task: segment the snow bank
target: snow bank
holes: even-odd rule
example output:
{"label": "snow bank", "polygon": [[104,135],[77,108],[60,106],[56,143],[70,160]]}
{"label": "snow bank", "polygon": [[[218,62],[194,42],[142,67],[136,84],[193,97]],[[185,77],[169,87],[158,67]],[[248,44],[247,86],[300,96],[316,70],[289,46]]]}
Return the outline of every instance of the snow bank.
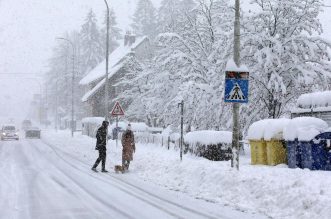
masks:
{"label": "snow bank", "polygon": [[[167,147],[158,147],[157,145],[137,144],[130,172],[124,175],[116,175],[126,180],[139,178],[171,190],[182,192],[195,198],[213,202],[221,206],[227,206],[245,212],[255,212],[266,215],[270,218],[295,219],[331,218],[330,204],[331,200],[331,173],[326,171],[311,171],[307,169],[289,169],[286,165],[270,166],[256,166],[250,165],[250,157],[249,148],[245,148],[246,152],[240,159],[240,171],[234,170],[228,161],[216,162],[186,154],[180,162],[178,150],[167,150]],[[48,142],[66,151],[91,166],[98,155],[95,149],[95,139],[76,134],[73,139],[68,131],[50,132],[45,132],[43,140]],[[115,164],[121,163],[121,155],[122,149],[120,145],[116,147],[115,141],[109,141],[107,167],[111,170]]]}
{"label": "snow bank", "polygon": [[328,128],[328,124],[324,121],[320,119],[312,117],[299,117],[291,120],[288,124],[284,129],[284,139],[287,140],[292,141],[296,139],[303,141],[309,141],[319,134],[326,131]]}
{"label": "snow bank", "polygon": [[203,145],[207,145],[223,143],[230,144],[232,143],[232,132],[226,131],[215,131],[207,130],[203,130],[201,131],[196,131],[187,133],[184,137],[184,138],[185,143],[192,145],[200,144]]}
{"label": "snow bank", "polygon": [[307,108],[326,107],[331,106],[331,91],[326,91],[322,92],[316,92],[312,93],[304,94],[299,97],[297,101],[297,107],[302,108]]}
{"label": "snow bank", "polygon": [[248,132],[248,139],[251,140],[258,140],[262,139],[266,140],[277,139],[283,139],[283,129],[287,126],[290,121],[289,119],[283,118],[281,119],[271,119],[261,120],[254,123],[249,127]]}

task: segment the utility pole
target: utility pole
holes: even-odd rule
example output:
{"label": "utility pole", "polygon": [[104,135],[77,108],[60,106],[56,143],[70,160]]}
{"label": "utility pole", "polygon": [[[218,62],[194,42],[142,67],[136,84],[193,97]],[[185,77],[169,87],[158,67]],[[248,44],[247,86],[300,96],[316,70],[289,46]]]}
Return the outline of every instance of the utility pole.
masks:
{"label": "utility pole", "polygon": [[183,145],[183,122],[184,106],[184,102],[182,99],[181,103],[178,104],[178,107],[181,106],[181,130],[180,145],[180,160],[182,161]]}
{"label": "utility pole", "polygon": [[109,6],[107,0],[104,0],[105,4],[106,4],[107,12],[107,27],[106,46],[106,65],[105,82],[105,120],[108,121],[109,117],[109,115],[108,115],[110,111],[109,108],[109,82],[108,73],[109,61],[108,63],[109,55],[109,12],[110,14]]}
{"label": "utility pole", "polygon": [[[239,170],[239,131],[240,133],[239,126],[239,116],[240,104],[238,103],[233,103],[233,121],[232,152],[233,154],[231,164],[233,168],[235,164],[237,170]],[[240,66],[240,0],[235,0],[235,11],[234,32],[234,47],[233,58],[235,63],[239,68]]]}

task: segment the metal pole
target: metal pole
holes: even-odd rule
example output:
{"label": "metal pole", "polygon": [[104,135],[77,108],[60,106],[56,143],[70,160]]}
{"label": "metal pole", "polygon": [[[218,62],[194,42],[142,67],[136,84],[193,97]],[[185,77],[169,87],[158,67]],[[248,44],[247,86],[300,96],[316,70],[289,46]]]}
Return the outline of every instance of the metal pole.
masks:
{"label": "metal pole", "polygon": [[57,133],[58,130],[58,80],[57,78],[56,85],[56,101],[55,116],[55,127]]}
{"label": "metal pole", "polygon": [[[233,129],[232,152],[233,154],[231,164],[233,168],[235,164],[237,170],[239,170],[239,118],[239,113],[240,107],[239,103],[233,103],[233,109],[232,107],[233,115]],[[235,0],[235,12],[234,33],[234,53],[233,57],[234,61],[239,68],[240,64],[240,0]]]}
{"label": "metal pole", "polygon": [[116,140],[116,149],[118,145],[118,139],[119,135],[118,128],[118,116],[116,116],[116,131],[117,135]]}
{"label": "metal pole", "polygon": [[71,88],[72,97],[71,106],[72,104],[71,111],[71,132],[72,138],[74,135],[74,89],[75,71],[75,47],[72,41],[68,39],[64,38],[58,38],[56,39],[63,40],[64,40],[68,42],[72,47],[72,90]]}
{"label": "metal pole", "polygon": [[181,106],[181,130],[180,145],[180,158],[182,162],[182,158],[183,144],[183,122],[184,106],[184,102],[182,99],[181,103],[177,104]]}
{"label": "metal pole", "polygon": [[109,117],[108,115],[110,110],[109,109],[109,83],[108,72],[108,68],[109,62],[108,64],[109,52],[109,12],[109,6],[107,0],[104,0],[105,3],[107,8],[107,27],[106,46],[106,65],[105,82],[105,120],[108,121]]}
{"label": "metal pole", "polygon": [[73,61],[72,66],[72,104],[71,121],[72,121],[71,124],[71,134],[73,138],[74,134],[74,89],[75,73],[75,48],[73,44],[72,45],[73,48],[72,63]]}

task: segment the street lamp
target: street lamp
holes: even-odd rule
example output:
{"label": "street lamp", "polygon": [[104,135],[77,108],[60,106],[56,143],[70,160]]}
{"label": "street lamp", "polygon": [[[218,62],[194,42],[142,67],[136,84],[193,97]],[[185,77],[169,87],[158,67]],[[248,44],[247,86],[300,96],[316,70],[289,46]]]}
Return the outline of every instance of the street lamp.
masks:
{"label": "street lamp", "polygon": [[55,39],[62,40],[63,40],[69,43],[72,47],[72,91],[71,89],[72,95],[72,99],[71,120],[71,132],[72,138],[74,135],[74,89],[75,71],[75,47],[71,40],[64,38],[57,38]]}
{"label": "street lamp", "polygon": [[109,62],[108,64],[109,52],[109,15],[110,11],[109,10],[109,6],[107,0],[104,0],[105,3],[107,8],[107,25],[106,48],[106,66],[105,83],[105,120],[108,121],[108,115],[110,110],[109,109],[109,83],[108,72],[108,68]]}

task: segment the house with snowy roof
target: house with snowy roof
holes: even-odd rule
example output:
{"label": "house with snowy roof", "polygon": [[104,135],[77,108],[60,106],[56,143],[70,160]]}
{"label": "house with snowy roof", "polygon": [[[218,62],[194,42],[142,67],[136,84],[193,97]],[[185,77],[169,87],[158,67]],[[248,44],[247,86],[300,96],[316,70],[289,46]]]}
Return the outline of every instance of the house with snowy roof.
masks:
{"label": "house with snowy roof", "polygon": [[[120,92],[121,92],[125,89],[125,85],[121,85],[121,81],[133,72],[138,73],[143,71],[144,63],[148,61],[153,57],[152,46],[148,37],[137,37],[129,32],[127,32],[124,38],[124,40],[116,50],[109,54],[109,68],[108,72],[109,84],[109,102],[110,106],[114,105],[114,101]],[[86,92],[82,99],[86,106],[87,110],[87,116],[91,116],[95,117],[100,116],[104,116],[105,102],[105,72],[106,60],[104,60],[87,74],[79,83],[81,85],[85,87]],[[124,111],[128,104],[128,103],[122,104]]]}

